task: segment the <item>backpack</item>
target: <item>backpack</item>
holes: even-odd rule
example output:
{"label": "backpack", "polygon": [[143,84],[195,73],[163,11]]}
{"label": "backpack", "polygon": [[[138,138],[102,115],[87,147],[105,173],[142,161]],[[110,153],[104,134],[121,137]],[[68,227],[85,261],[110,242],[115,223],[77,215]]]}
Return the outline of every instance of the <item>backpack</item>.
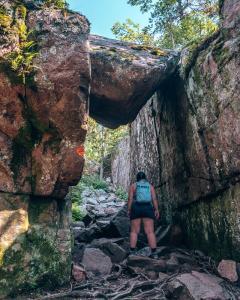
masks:
{"label": "backpack", "polygon": [[138,182],[137,181],[136,185],[135,202],[140,203],[150,203],[152,201],[151,190],[151,186],[149,182],[145,180],[142,180]]}

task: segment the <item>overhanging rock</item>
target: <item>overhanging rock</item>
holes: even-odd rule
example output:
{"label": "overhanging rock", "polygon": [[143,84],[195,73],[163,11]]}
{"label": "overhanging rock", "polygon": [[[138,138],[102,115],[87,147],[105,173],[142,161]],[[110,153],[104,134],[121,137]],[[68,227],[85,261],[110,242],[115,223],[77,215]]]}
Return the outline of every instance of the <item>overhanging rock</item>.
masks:
{"label": "overhanging rock", "polygon": [[92,68],[92,75],[90,103],[90,115],[99,122],[108,127],[112,128],[116,128],[120,125],[126,124],[133,121],[136,117],[139,111],[156,90],[160,83],[175,71],[179,58],[179,54],[174,51],[161,50],[157,48],[152,48],[105,38],[100,36],[92,35],[90,37],[91,52],[90,52]]}

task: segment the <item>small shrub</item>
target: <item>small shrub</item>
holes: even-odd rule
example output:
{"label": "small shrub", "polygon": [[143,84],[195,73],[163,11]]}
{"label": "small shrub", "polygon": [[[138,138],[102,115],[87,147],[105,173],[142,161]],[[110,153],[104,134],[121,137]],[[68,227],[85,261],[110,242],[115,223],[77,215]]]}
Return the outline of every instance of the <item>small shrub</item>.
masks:
{"label": "small shrub", "polygon": [[127,201],[128,199],[128,194],[122,187],[118,187],[116,191],[115,192],[116,196],[122,200]]}
{"label": "small shrub", "polygon": [[81,221],[83,219],[84,215],[84,214],[81,210],[78,203],[73,203],[72,206],[72,218],[74,222]]}
{"label": "small shrub", "polygon": [[82,202],[82,197],[81,195],[85,187],[82,183],[81,180],[76,186],[72,187],[70,193],[70,197],[72,201],[72,203],[76,203],[80,205]]}
{"label": "small shrub", "polygon": [[108,187],[108,185],[105,181],[100,179],[99,176],[95,175],[91,175],[87,176],[83,176],[81,182],[87,187],[89,187],[95,189],[102,189],[107,191]]}

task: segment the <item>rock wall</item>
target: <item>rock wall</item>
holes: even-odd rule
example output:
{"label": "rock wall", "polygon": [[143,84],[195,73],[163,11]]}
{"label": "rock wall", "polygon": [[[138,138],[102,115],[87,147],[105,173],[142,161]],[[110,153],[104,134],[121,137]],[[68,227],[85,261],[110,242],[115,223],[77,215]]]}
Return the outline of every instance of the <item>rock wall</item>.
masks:
{"label": "rock wall", "polygon": [[[68,281],[70,277],[71,247],[71,237],[69,224],[71,219],[70,204],[64,198],[68,190],[68,186],[76,184],[80,178],[84,161],[83,157],[78,155],[76,150],[83,145],[86,133],[86,123],[90,78],[90,65],[88,45],[89,24],[85,17],[70,12],[66,13],[53,7],[48,8],[34,5],[20,6],[12,1],[1,1],[0,5],[4,5],[10,22],[6,28],[0,30],[1,39],[0,56],[0,212],[0,297],[38,287],[55,287]],[[19,49],[20,34],[16,24],[21,24],[27,31],[34,30],[34,40],[38,47],[38,54],[33,63],[36,67],[34,73],[25,86],[6,60],[6,55]]]}
{"label": "rock wall", "polygon": [[202,249],[216,258],[240,258],[240,247],[239,207],[238,203],[239,195],[240,163],[240,116],[239,95],[240,91],[239,18],[240,5],[238,1],[225,1],[222,6],[222,27],[219,33],[207,41],[196,50],[186,67],[181,69],[182,77],[177,73],[159,85],[159,89],[153,98],[147,103],[131,126],[131,151],[131,180],[133,180],[137,170],[141,169],[147,173],[148,177],[157,189],[164,222],[180,222],[185,229],[186,241],[190,246]]}
{"label": "rock wall", "polygon": [[114,152],[111,156],[111,173],[112,181],[115,186],[120,186],[126,191],[128,191],[130,183],[130,140],[129,136],[127,136],[119,143]]}
{"label": "rock wall", "polygon": [[[67,195],[69,185],[75,185],[80,179],[84,162],[84,142],[87,130],[87,119],[89,111],[93,117],[112,128],[125,124],[134,119],[140,109],[155,90],[157,85],[174,71],[180,55],[173,51],[163,51],[159,49],[152,49],[95,36],[89,37],[89,23],[84,16],[65,9],[59,9],[43,0],[0,1],[0,129],[0,276],[0,292],[5,294],[14,293],[41,286],[46,282],[53,287],[63,283],[69,278],[70,272],[69,262],[70,252],[69,242],[70,236],[69,226],[70,218],[68,211],[69,207],[63,198]],[[49,251],[45,251],[39,244],[40,239]],[[63,248],[65,258],[60,259]],[[28,79],[24,81],[23,70]],[[33,43],[30,49],[27,42]],[[29,58],[29,51],[34,58]]]}
{"label": "rock wall", "polygon": [[[197,244],[200,224],[202,249],[213,245],[215,255],[238,256],[239,243],[238,186],[240,170],[239,149],[239,16],[240,6],[237,0],[221,1],[222,30],[199,48],[184,70],[183,80],[175,71],[180,56],[176,52],[147,48],[94,36],[90,38],[91,49],[89,45],[89,24],[84,16],[69,11],[44,6],[43,0],[0,1],[7,16],[0,29],[0,215],[0,295],[12,294],[49,283],[53,287],[63,283],[70,277],[69,263],[70,259],[69,204],[64,198],[70,185],[76,184],[81,176],[83,165],[83,145],[87,129],[87,112],[111,129],[133,120],[141,108],[157,89],[155,94],[131,126],[130,154],[130,179],[123,182],[125,186],[135,178],[136,172],[143,169],[157,188],[160,199],[163,215],[168,222],[178,219],[185,228],[193,244]],[[25,35],[32,30],[38,53],[32,62],[35,68],[25,85],[10,67],[7,54],[18,54]],[[226,237],[227,243],[222,243],[222,235]],[[205,220],[204,226],[199,220],[199,216]]]}
{"label": "rock wall", "polygon": [[26,292],[37,287],[52,289],[69,281],[71,270],[71,234],[70,230],[71,210],[71,203],[67,200],[58,200],[45,197],[37,197],[26,195],[14,195],[7,193],[0,193],[0,230],[1,228],[0,243],[0,299],[10,296],[16,299],[17,295],[22,292]]}

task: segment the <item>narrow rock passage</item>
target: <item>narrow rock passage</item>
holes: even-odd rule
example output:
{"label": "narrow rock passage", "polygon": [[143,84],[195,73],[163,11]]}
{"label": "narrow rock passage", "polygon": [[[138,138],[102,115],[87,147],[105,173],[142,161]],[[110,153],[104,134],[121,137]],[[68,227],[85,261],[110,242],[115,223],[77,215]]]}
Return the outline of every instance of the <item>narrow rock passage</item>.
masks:
{"label": "narrow rock passage", "polygon": [[[158,259],[149,258],[151,252],[142,233],[139,238],[139,249],[136,255],[129,255],[129,222],[126,212],[125,201],[119,199],[113,186],[109,185],[106,191],[102,189],[93,190],[87,187],[82,193],[82,200],[81,209],[86,211],[82,221],[73,223],[72,227],[74,239],[73,266],[71,288],[64,289],[56,293],[43,296],[37,299],[109,299],[113,300],[122,299],[182,299],[186,300],[215,299],[240,299],[239,281],[234,283],[219,277],[215,261],[198,250],[188,250],[183,246],[177,247],[170,243],[173,239],[173,227],[158,226],[156,232],[158,243]],[[227,268],[228,276],[232,270]]]}

